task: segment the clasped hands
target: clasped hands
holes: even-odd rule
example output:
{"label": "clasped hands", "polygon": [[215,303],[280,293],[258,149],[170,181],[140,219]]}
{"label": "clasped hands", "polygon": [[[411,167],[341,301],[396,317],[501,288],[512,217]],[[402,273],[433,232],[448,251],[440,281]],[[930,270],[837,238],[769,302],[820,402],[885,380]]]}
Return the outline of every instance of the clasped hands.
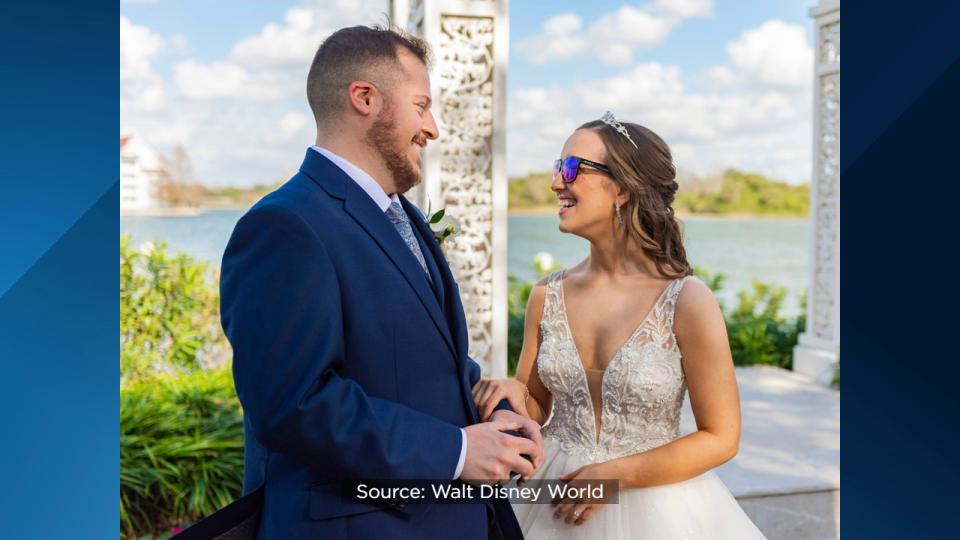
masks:
{"label": "clasped hands", "polygon": [[[473,388],[473,396],[482,420],[504,418],[503,413],[510,413],[504,410],[494,410],[501,400],[506,399],[518,414],[512,413],[512,418],[517,416],[533,425],[541,451],[543,447],[539,431],[539,424],[528,418],[526,403],[529,392],[525,384],[515,379],[481,379]],[[562,520],[569,524],[581,525],[591,517],[604,501],[584,500],[569,498],[553,501],[554,517]],[[590,484],[592,479],[617,478],[617,472],[609,470],[614,464],[609,462],[586,465],[563,475],[557,479],[576,487]],[[535,470],[540,466],[542,460],[536,464]]]}
{"label": "clasped hands", "polygon": [[[516,412],[504,409],[492,410],[504,395],[488,406],[477,401],[478,388],[485,388],[485,382],[502,382],[482,380],[474,388],[474,396],[482,422],[464,428],[467,435],[467,452],[461,477],[464,481],[474,483],[502,484],[510,481],[512,472],[521,475],[519,483],[526,482],[545,461],[543,440],[540,431],[540,425],[524,415],[525,407],[516,398],[508,400]],[[489,399],[496,397],[493,393],[489,393]],[[517,433],[521,436],[512,435],[510,431]]]}

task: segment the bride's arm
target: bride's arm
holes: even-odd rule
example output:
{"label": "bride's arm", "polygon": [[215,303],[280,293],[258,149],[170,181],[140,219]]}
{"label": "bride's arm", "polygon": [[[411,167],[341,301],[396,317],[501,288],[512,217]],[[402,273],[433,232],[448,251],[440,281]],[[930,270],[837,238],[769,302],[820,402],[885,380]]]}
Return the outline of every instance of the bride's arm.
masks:
{"label": "bride's arm", "polygon": [[540,332],[540,322],[545,298],[546,278],[533,286],[527,305],[524,322],[524,336],[515,379],[481,379],[473,389],[473,394],[482,419],[493,412],[493,407],[503,399],[507,399],[517,413],[528,417],[542,425],[548,417],[552,404],[552,397],[549,391],[540,380],[536,368],[536,361],[542,339]]}
{"label": "bride's arm", "polygon": [[546,285],[546,280],[542,280],[534,286],[529,297],[524,322],[524,337],[515,378],[526,386],[528,393],[525,404],[530,418],[542,426],[546,421],[552,406],[552,395],[542,382],[536,368],[537,359],[542,341],[542,335],[540,331],[540,324],[545,297]]}
{"label": "bride's arm", "polygon": [[722,313],[711,290],[699,279],[689,279],[678,298],[675,314],[674,331],[682,356],[682,365],[687,381],[691,405],[698,429],[663,446],[638,454],[607,462],[611,469],[607,478],[621,478],[621,487],[645,487],[677,482],[689,479],[727,462],[738,453],[741,426],[739,395],[726,327]]}

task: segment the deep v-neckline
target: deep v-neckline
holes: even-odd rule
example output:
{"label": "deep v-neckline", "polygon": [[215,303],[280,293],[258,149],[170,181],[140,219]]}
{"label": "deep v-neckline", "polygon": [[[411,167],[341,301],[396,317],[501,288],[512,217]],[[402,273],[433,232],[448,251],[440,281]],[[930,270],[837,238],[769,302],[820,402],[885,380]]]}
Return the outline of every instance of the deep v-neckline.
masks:
{"label": "deep v-neckline", "polygon": [[599,444],[603,428],[603,410],[604,406],[603,391],[607,374],[612,366],[622,357],[622,352],[636,337],[644,327],[649,319],[655,312],[657,308],[675,282],[683,278],[675,278],[666,285],[637,327],[615,352],[607,363],[600,376],[599,392],[600,413],[599,426],[597,424],[597,412],[594,407],[593,398],[590,392],[587,371],[573,334],[567,313],[565,295],[564,280],[566,269],[561,271],[557,281],[559,289],[560,309],[566,332],[576,354],[583,386],[587,393],[594,433],[594,444]]}

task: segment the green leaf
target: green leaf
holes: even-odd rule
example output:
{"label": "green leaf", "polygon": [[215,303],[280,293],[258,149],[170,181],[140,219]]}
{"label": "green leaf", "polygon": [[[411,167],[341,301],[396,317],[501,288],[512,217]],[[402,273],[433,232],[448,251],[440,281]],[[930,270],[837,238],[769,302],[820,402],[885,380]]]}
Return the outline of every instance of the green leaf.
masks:
{"label": "green leaf", "polygon": [[435,224],[439,222],[443,217],[445,213],[445,209],[441,209],[437,211],[437,213],[432,216],[431,217],[429,223],[431,224]]}

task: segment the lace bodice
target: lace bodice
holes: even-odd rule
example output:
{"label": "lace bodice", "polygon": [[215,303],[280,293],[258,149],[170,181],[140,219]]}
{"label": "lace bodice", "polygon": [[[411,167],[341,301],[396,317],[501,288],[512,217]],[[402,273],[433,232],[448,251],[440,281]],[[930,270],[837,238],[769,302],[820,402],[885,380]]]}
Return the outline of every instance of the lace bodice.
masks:
{"label": "lace bodice", "polygon": [[584,368],[572,336],[567,318],[562,285],[563,270],[549,276],[540,327],[542,340],[537,359],[538,376],[553,395],[553,409],[550,421],[543,429],[544,436],[558,441],[565,452],[584,456],[592,462],[601,462],[644,451],[667,443],[678,437],[680,414],[686,390],[686,381],[681,364],[681,355],[672,330],[676,300],[684,283],[690,276],[679,278],[670,282],[640,325],[614,356],[602,375],[600,429],[597,435],[594,409]]}

